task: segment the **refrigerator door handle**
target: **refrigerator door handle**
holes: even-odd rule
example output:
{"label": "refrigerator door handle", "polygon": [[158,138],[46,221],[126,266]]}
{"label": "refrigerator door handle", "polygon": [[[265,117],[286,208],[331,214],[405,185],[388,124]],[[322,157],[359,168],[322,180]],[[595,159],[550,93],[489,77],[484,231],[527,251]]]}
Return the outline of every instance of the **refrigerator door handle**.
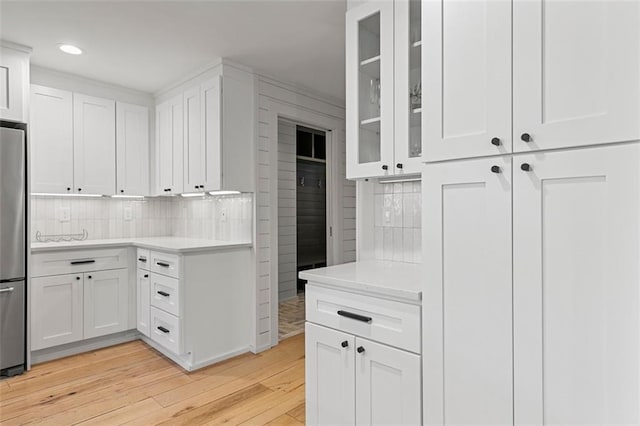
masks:
{"label": "refrigerator door handle", "polygon": [[0,293],[7,293],[12,292],[16,289],[13,287],[10,287],[6,288],[0,289]]}

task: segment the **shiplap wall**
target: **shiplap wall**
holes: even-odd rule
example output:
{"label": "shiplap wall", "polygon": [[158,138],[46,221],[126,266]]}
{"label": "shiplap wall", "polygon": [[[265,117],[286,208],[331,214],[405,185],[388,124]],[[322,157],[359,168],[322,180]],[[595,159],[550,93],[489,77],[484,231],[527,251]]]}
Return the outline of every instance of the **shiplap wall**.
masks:
{"label": "shiplap wall", "polygon": [[335,151],[337,168],[334,172],[332,183],[340,205],[331,207],[334,240],[333,247],[337,263],[355,261],[356,256],[355,183],[346,179],[344,106],[338,102],[329,102],[318,97],[269,79],[260,77],[258,84],[258,128],[257,155],[258,161],[256,207],[257,280],[256,297],[257,308],[256,329],[256,351],[260,351],[277,344],[277,323],[276,318],[278,294],[275,290],[277,284],[278,266],[278,231],[276,227],[278,194],[277,173],[277,147],[277,135],[278,117],[282,117],[331,131]]}
{"label": "shiplap wall", "polygon": [[278,300],[282,301],[295,296],[297,291],[297,280],[296,276],[297,266],[296,260],[297,254],[296,221],[296,125],[286,120],[280,119],[278,123],[278,240]]}

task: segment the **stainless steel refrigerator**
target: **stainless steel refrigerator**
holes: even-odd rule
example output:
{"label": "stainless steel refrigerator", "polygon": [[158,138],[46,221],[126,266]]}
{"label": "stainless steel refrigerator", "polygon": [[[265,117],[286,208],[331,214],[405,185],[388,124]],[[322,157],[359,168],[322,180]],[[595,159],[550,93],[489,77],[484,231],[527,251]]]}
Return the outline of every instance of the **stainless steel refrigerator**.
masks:
{"label": "stainless steel refrigerator", "polygon": [[27,233],[26,221],[27,217],[27,155],[26,124],[0,121],[0,376],[10,376],[22,373],[26,365],[26,319]]}

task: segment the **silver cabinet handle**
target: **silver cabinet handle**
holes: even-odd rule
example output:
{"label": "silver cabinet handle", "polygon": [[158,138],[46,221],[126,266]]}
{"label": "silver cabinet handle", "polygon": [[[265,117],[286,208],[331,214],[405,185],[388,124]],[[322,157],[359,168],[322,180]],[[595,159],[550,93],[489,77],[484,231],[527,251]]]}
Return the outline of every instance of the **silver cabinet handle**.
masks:
{"label": "silver cabinet handle", "polygon": [[10,287],[6,288],[0,289],[0,293],[7,293],[12,292],[16,289],[13,287]]}

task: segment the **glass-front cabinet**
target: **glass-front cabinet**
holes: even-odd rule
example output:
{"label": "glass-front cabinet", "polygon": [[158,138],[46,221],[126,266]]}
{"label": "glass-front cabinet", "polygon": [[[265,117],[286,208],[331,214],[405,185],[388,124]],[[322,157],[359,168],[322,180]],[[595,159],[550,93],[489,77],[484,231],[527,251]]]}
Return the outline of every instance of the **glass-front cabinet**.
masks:
{"label": "glass-front cabinet", "polygon": [[346,98],[347,177],[352,178],[360,178],[393,174],[394,104],[394,70],[393,1],[373,1],[349,10],[346,16],[346,83],[347,91]]}
{"label": "glass-front cabinet", "polygon": [[374,0],[350,9],[346,18],[346,103],[347,177],[351,179],[370,177],[380,177],[418,173],[422,154],[421,73],[421,0]]}

